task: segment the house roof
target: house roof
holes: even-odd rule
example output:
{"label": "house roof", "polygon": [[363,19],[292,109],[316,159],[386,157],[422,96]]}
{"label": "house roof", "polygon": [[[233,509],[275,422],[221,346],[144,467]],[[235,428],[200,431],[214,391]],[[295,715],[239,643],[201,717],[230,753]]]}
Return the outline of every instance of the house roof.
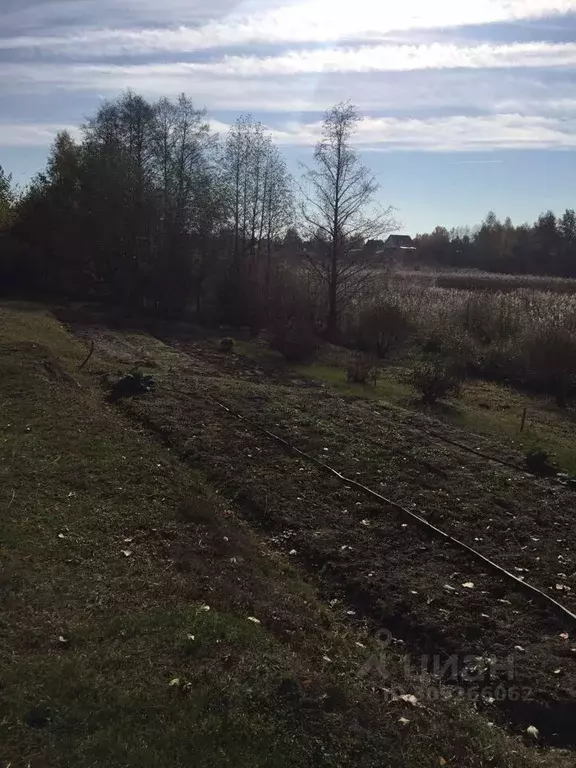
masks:
{"label": "house roof", "polygon": [[384,245],[384,249],[397,248],[415,249],[414,243],[411,237],[407,235],[390,235],[386,241]]}

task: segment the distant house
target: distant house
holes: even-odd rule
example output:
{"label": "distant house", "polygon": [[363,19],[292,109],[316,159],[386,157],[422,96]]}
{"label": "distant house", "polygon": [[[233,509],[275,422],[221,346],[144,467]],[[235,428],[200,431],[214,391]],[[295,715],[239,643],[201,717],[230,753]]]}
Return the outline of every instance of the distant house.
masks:
{"label": "distant house", "polygon": [[388,237],[383,246],[381,251],[383,258],[387,261],[393,261],[402,264],[410,264],[414,259],[416,252],[416,247],[414,242],[409,235],[401,235],[395,234]]}
{"label": "distant house", "polygon": [[415,251],[416,249],[414,242],[409,235],[390,235],[384,243],[383,248],[385,250],[400,250]]}

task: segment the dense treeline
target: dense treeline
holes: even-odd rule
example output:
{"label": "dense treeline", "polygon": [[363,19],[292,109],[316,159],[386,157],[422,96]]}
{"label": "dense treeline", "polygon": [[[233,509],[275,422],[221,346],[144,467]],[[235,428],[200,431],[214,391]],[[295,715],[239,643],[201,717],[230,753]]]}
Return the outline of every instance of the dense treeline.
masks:
{"label": "dense treeline", "polygon": [[126,306],[152,308],[177,316],[191,300],[200,306],[208,279],[225,268],[245,275],[262,268],[271,272],[270,253],[291,218],[291,186],[284,162],[258,122],[240,117],[222,145],[210,131],[203,111],[197,110],[189,99],[182,95],[177,101],[161,100],[153,104],[129,92],[114,102],[105,104],[83,128],[81,141],[76,143],[66,131],[58,134],[45,171],[37,176],[18,202],[4,176],[0,197],[11,214],[2,218],[5,237],[10,236],[11,246],[2,263],[5,286],[44,294],[55,293],[72,297],[95,297]]}
{"label": "dense treeline", "polygon": [[[0,168],[0,286],[3,291],[93,299],[178,316],[189,310],[235,323],[263,325],[273,316],[307,318],[336,338],[349,303],[360,294],[367,278],[366,267],[383,262],[383,254],[369,246],[395,227],[389,209],[377,213],[373,205],[378,186],[351,146],[351,136],[360,118],[352,104],[339,104],[325,115],[323,138],[316,147],[314,167],[306,170],[299,185],[291,179],[281,154],[261,124],[248,116],[239,117],[222,139],[210,131],[205,112],[197,109],[188,97],[150,102],[131,92],[101,106],[96,115],[83,126],[79,142],[63,131],[56,138],[45,169],[19,194]],[[448,230],[441,227],[417,237],[417,262],[440,267],[473,268],[506,273],[576,276],[576,214],[569,209],[558,219],[549,211],[532,226],[514,226],[508,218],[502,224],[492,212],[478,228]]]}
{"label": "dense treeline", "polygon": [[569,209],[558,219],[551,210],[541,215],[533,225],[514,226],[509,218],[502,223],[493,212],[489,213],[481,225],[473,229],[459,228],[450,231],[438,226],[432,233],[420,235],[416,238],[419,261],[424,264],[443,267],[482,269],[488,271],[515,274],[536,274],[566,277],[576,277],[576,212]]}
{"label": "dense treeline", "polygon": [[325,114],[322,137],[314,153],[315,168],[306,168],[298,196],[281,154],[262,125],[249,116],[238,117],[224,138],[211,133],[205,112],[196,108],[188,97],[151,103],[131,92],[103,105],[83,127],[79,142],[63,131],[55,140],[46,167],[19,197],[4,174],[0,176],[0,283],[4,291],[82,299],[91,298],[129,308],[146,309],[174,317],[193,312],[205,319],[261,327],[275,321],[278,326],[303,325],[337,337],[346,307],[365,281],[371,254],[363,254],[362,245],[369,236],[383,235],[392,225],[388,210],[377,213],[372,204],[378,186],[351,146],[350,138],[360,118],[353,104],[339,104]]}

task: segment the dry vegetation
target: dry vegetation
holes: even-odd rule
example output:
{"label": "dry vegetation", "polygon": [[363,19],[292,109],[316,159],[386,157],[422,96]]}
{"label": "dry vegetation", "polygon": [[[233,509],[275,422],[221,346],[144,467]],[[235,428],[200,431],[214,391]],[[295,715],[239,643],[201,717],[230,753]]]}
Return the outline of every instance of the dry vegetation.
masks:
{"label": "dry vegetation", "polygon": [[565,405],[573,393],[576,374],[576,294],[521,288],[511,291],[482,292],[441,287],[423,282],[412,283],[404,277],[386,276],[370,298],[373,308],[348,317],[348,335],[351,340],[383,357],[382,351],[410,358],[414,356],[434,357],[459,366],[466,374],[554,395],[561,406]]}
{"label": "dry vegetation", "polygon": [[411,283],[434,285],[438,287],[465,290],[499,292],[507,293],[521,289],[528,289],[547,292],[572,294],[576,292],[576,280],[569,278],[524,274],[505,274],[475,270],[437,271],[421,270],[404,270],[396,275],[396,278]]}

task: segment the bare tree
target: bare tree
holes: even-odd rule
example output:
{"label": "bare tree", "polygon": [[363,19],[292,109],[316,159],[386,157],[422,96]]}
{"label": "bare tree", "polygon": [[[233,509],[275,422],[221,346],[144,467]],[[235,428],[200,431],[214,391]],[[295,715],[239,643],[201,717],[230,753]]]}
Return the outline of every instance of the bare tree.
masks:
{"label": "bare tree", "polygon": [[305,238],[309,244],[305,251],[307,260],[327,290],[327,320],[326,329],[328,337],[335,340],[339,332],[339,319],[345,306],[359,291],[370,275],[369,268],[376,255],[363,247],[366,240],[379,237],[397,227],[392,217],[392,208],[378,210],[373,202],[379,186],[369,169],[362,164],[356,150],[351,145],[352,136],[361,119],[355,106],[347,102],[338,104],[325,114],[321,139],[316,146],[314,155],[315,167],[306,167],[301,186],[302,200],[300,211]]}
{"label": "bare tree", "polygon": [[259,266],[261,259],[266,258],[266,270],[269,274],[271,253],[274,241],[290,222],[293,208],[291,180],[282,157],[261,124],[253,120],[250,114],[237,119],[229,131],[224,148],[222,163],[223,178],[226,189],[230,222],[234,235],[234,263],[237,269],[246,259],[251,267]]}
{"label": "bare tree", "polygon": [[238,117],[231,127],[225,142],[222,160],[223,181],[227,191],[228,208],[234,236],[233,255],[234,268],[238,271],[246,250],[246,243],[248,212],[248,187],[250,174],[251,134],[255,131],[257,126],[249,115]]}
{"label": "bare tree", "polygon": [[267,293],[269,291],[272,261],[272,254],[276,244],[284,232],[294,220],[294,206],[293,181],[287,170],[285,162],[275,145],[270,145],[267,158],[266,173],[266,184],[262,199],[262,211],[260,227],[259,248],[261,256],[265,256],[265,277]]}

